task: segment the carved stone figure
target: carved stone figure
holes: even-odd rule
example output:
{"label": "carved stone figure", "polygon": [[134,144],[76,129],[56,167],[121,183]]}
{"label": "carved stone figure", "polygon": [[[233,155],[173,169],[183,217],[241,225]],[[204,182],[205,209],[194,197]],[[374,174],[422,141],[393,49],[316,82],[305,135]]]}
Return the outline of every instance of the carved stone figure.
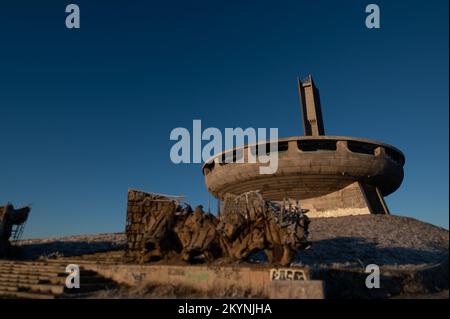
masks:
{"label": "carved stone figure", "polygon": [[296,207],[282,208],[277,204],[265,201],[258,192],[249,192],[239,196],[235,196],[229,195],[225,201],[225,210],[221,218],[221,222],[219,228],[221,233],[220,240],[221,246],[225,251],[224,255],[238,259],[245,259],[250,255],[258,251],[263,250],[271,264],[289,265],[296,252],[309,246],[309,242],[307,240],[309,220],[302,210]]}
{"label": "carved stone figure", "polygon": [[203,206],[197,206],[194,212],[189,214],[185,220],[178,222],[175,231],[182,245],[182,251],[181,258],[186,261],[190,261],[196,257],[203,254],[208,260],[212,261],[219,253],[218,243],[216,234],[217,220],[214,215],[207,213],[203,213]]}
{"label": "carved stone figure", "polygon": [[128,243],[127,256],[133,261],[145,262],[162,259],[180,259],[187,262],[193,262],[198,258],[204,257],[210,262],[222,257],[229,260],[246,260],[253,252],[264,251],[267,256],[269,263],[284,265],[290,264],[295,253],[309,246],[307,239],[309,220],[297,204],[282,205],[264,200],[259,192],[249,192],[239,196],[228,195],[225,201],[223,212],[219,217],[204,212],[202,206],[197,206],[193,212],[189,205],[182,206],[171,197],[130,190],[129,195],[127,219],[127,237]]}

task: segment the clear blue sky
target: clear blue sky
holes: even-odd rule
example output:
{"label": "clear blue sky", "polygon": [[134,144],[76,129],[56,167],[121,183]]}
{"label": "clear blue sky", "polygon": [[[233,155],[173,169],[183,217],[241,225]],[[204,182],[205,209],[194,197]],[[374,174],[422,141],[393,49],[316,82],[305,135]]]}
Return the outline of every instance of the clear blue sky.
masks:
{"label": "clear blue sky", "polygon": [[[201,119],[205,127],[279,127],[279,136],[302,135],[295,77],[312,73],[320,90],[327,134],[372,138],[392,144],[402,150],[406,156],[405,179],[399,190],[386,199],[393,213],[409,216],[448,228],[449,199],[448,82],[448,1],[279,1],[243,0],[135,1],[90,1],[72,0],[81,8],[81,30],[65,29],[65,1],[10,1],[0,3],[0,202],[12,201],[16,205],[33,204],[25,234],[26,238],[119,231],[124,231],[127,188],[133,188],[172,194],[184,194],[192,205],[207,204],[208,196],[199,164],[173,165],[169,157],[171,129],[180,126],[190,128],[194,119]],[[365,29],[365,5],[376,2],[381,8],[381,30]]]}

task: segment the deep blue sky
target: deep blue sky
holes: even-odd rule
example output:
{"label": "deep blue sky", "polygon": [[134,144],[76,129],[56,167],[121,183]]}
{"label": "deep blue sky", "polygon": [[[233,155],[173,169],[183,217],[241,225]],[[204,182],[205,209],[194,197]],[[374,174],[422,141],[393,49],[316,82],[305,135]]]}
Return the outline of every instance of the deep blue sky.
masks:
{"label": "deep blue sky", "polygon": [[[0,5],[0,202],[12,201],[15,205],[32,204],[32,211],[25,233],[26,238],[117,231],[124,231],[127,188],[133,188],[172,194],[184,194],[192,205],[207,204],[208,196],[199,164],[173,165],[169,157],[171,129],[179,126],[191,128],[193,119],[201,119],[204,127],[278,127],[280,136],[301,135],[302,131],[295,78],[312,72],[320,91],[327,135],[346,135],[376,139],[395,145],[406,154],[405,178],[401,188],[386,199],[393,213],[414,217],[448,228],[449,199],[448,82],[448,1],[265,1],[257,0],[109,1],[75,1],[81,8],[81,30],[65,29],[65,7],[70,1],[2,1]],[[365,29],[365,5],[376,2],[381,8],[381,30]]]}

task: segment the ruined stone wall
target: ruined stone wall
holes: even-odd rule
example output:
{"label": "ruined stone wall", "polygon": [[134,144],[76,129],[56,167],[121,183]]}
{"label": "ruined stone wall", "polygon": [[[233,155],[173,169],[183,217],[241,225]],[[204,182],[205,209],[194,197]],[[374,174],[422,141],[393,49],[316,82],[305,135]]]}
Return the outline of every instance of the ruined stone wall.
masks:
{"label": "ruined stone wall", "polygon": [[[169,217],[170,219],[170,212],[174,212],[176,207],[175,203],[166,197],[160,195],[152,194],[137,190],[130,189],[128,191],[127,214],[126,234],[127,236],[127,257],[133,260],[137,259],[141,253],[145,250],[146,235],[150,235],[156,238],[161,234],[161,229],[158,229],[158,226],[162,227],[170,221],[165,220],[165,223],[157,221],[155,222],[150,221],[151,218],[155,218],[159,216],[163,219]],[[155,226],[156,223],[156,229],[148,229],[149,226]],[[158,214],[152,214],[152,212],[158,212]]]}
{"label": "ruined stone wall", "polygon": [[314,198],[301,200],[301,208],[308,209],[307,215],[312,218],[319,217],[336,217],[352,215],[362,215],[371,213],[371,208],[363,188],[358,182],[354,182],[341,190],[322,196],[319,196]]}

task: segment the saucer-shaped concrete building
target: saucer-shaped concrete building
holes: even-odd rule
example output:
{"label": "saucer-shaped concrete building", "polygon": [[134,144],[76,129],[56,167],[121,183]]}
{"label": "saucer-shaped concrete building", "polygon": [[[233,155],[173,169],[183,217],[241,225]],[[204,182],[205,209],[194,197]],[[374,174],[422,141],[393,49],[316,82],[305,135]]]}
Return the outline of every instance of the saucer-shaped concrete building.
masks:
{"label": "saucer-shaped concrete building", "polygon": [[[390,214],[384,198],[398,189],[403,179],[403,169],[405,158],[401,151],[390,145],[369,139],[340,136],[325,136],[318,88],[315,87],[311,75],[305,81],[298,80],[298,85],[304,131],[305,135],[279,139],[277,144],[278,168],[274,174],[260,174],[260,166],[268,166],[257,162],[249,162],[249,151],[258,153],[257,145],[246,145],[225,151],[208,160],[202,167],[208,191],[218,199],[219,203],[229,194],[237,195],[250,191],[259,190],[266,200],[281,201],[288,199],[299,201],[301,208],[307,209],[309,217],[327,217],[366,214]],[[243,163],[228,163],[222,159],[234,156],[242,148],[244,159]]]}

